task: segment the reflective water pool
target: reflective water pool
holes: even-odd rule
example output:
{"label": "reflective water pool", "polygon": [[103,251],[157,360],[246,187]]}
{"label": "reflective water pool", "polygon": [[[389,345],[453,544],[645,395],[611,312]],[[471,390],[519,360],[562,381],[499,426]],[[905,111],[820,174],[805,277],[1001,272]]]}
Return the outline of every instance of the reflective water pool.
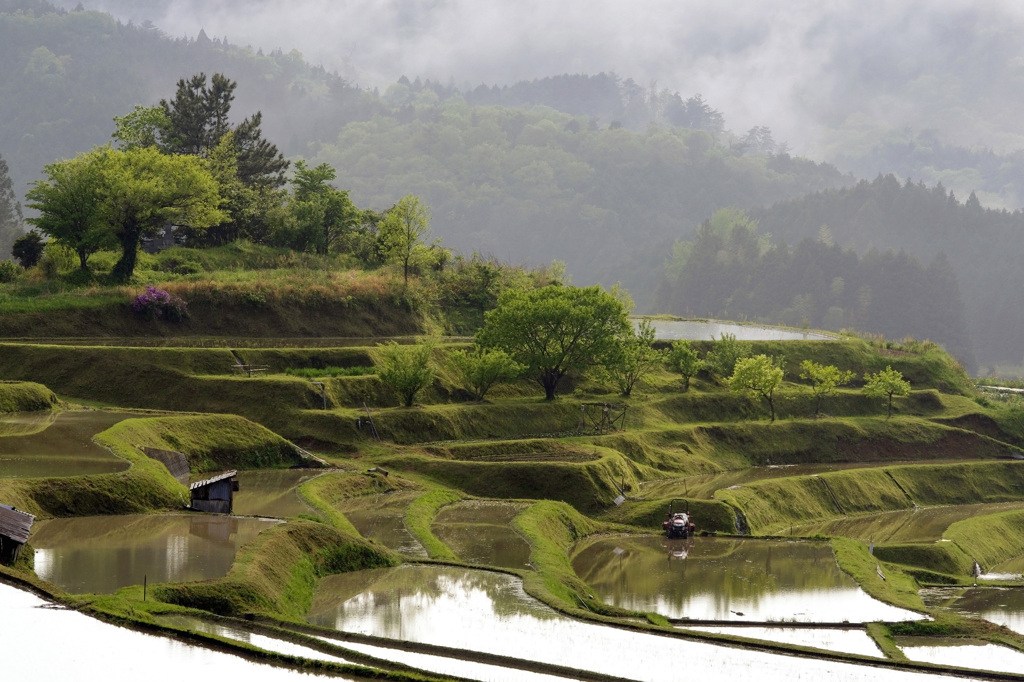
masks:
{"label": "reflective water pool", "polygon": [[272,520],[201,514],[183,515],[136,515],[68,518],[39,521],[34,526],[29,541],[35,549],[35,570],[38,575],[72,593],[112,593],[123,587],[142,584],[145,578],[149,583],[194,581],[221,577],[227,573],[239,548],[263,530],[280,522]]}
{"label": "reflective water pool", "polygon": [[980,587],[967,589],[961,588],[933,588],[921,590],[921,595],[927,606],[948,608],[962,614],[980,618],[1005,626],[1024,635],[1024,588]]}
{"label": "reflective water pool", "polygon": [[60,477],[117,472],[128,468],[128,462],[114,455],[109,450],[91,441],[94,436],[124,419],[141,416],[137,414],[97,410],[37,414],[15,413],[0,416],[0,477]]}
{"label": "reflective water pool", "polygon": [[[655,338],[662,340],[688,339],[693,340],[709,340],[721,338],[723,334],[732,334],[739,340],[745,341],[802,340],[835,340],[838,336],[822,332],[800,330],[780,327],[738,324],[727,322],[708,320],[677,320],[647,319],[655,329]],[[634,319],[634,325],[639,322]]]}
{"label": "reflective water pool", "polygon": [[878,543],[922,542],[939,540],[950,524],[972,517],[1014,510],[1024,509],[1024,503],[1018,502],[958,505],[923,508],[852,516],[825,522],[799,526],[786,530],[787,535],[810,536],[816,535],[848,537]]}
{"label": "reflective water pool", "polygon": [[297,488],[300,484],[316,476],[319,472],[314,469],[285,469],[283,470],[244,470],[238,472],[239,490],[234,496],[233,509],[236,514],[243,515],[284,518],[314,512],[298,495]]}
{"label": "reflective water pool", "polygon": [[0,636],[5,654],[18,653],[4,656],[3,678],[13,680],[75,680],[95,677],[112,682],[146,681],[151,682],[174,682],[191,679],[242,679],[248,682],[269,682],[353,679],[346,677],[315,675],[253,662],[235,655],[206,649],[169,638],[145,634],[103,622],[74,611],[59,608],[31,594],[0,582]]}
{"label": "reflective water pool", "polygon": [[530,559],[530,547],[524,538],[515,531],[511,525],[514,517],[529,505],[506,502],[481,500],[464,502],[445,507],[436,516],[431,528],[433,533],[461,559],[466,562],[493,566],[519,569],[527,566]]}
{"label": "reflective water pool", "polygon": [[428,555],[424,547],[405,525],[405,508],[421,493],[390,493],[354,498],[338,503],[337,507],[356,528],[362,536],[380,543],[387,547],[412,558],[426,558]]}
{"label": "reflective water pool", "polygon": [[925,680],[929,675],[747,650],[578,621],[559,614],[526,595],[516,577],[490,572],[437,566],[404,566],[328,577],[320,583],[309,618],[312,623],[341,630],[497,654],[599,672],[634,680],[752,679],[790,681],[794,679],[833,680]]}
{"label": "reflective water pool", "polygon": [[804,628],[794,627],[741,627],[719,626],[694,626],[687,629],[703,632],[715,633],[817,648],[825,650],[881,657],[881,653],[874,641],[863,629]]}
{"label": "reflective water pool", "polygon": [[851,623],[919,619],[920,615],[882,603],[866,594],[837,564],[828,543],[702,537],[672,541],[659,536],[619,536],[588,543],[572,560],[575,571],[607,603],[631,610],[652,611],[671,618],[707,620],[783,621]]}
{"label": "reflective water pool", "polygon": [[908,659],[915,661],[1000,672],[1020,673],[1024,668],[1024,654],[1011,648],[980,641],[946,640],[937,640],[933,638],[922,638],[900,637],[895,641]]}

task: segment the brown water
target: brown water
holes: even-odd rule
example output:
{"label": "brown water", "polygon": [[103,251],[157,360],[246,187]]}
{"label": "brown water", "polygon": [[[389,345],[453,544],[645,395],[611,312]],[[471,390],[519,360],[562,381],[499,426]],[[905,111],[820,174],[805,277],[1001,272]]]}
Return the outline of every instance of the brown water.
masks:
{"label": "brown water", "polygon": [[513,518],[529,505],[508,502],[475,500],[451,505],[442,509],[435,518],[431,528],[432,532],[454,552],[463,562],[517,569],[527,567],[530,560],[530,547],[524,538],[515,531],[511,525]]}
{"label": "brown water", "polygon": [[233,497],[233,509],[236,514],[254,516],[286,518],[314,512],[298,495],[297,488],[300,484],[317,476],[319,472],[314,469],[287,469],[283,470],[244,470],[238,472],[239,491]]}
{"label": "brown water", "polygon": [[852,516],[830,521],[794,527],[784,533],[796,536],[810,536],[817,535],[846,537],[881,543],[919,542],[938,541],[951,524],[972,517],[1014,510],[1024,509],[1024,503],[1019,502],[941,506]]}
{"label": "brown water", "polygon": [[427,558],[428,554],[420,542],[406,527],[404,519],[406,507],[421,493],[389,493],[379,495],[365,496],[343,501],[336,506],[356,528],[362,536],[376,541],[391,549],[413,558]]}
{"label": "brown water", "polygon": [[19,413],[0,416],[0,477],[59,477],[118,472],[128,468],[129,463],[91,440],[94,436],[124,419],[141,416],[139,414],[99,410],[50,413],[44,415]]}
{"label": "brown water", "polygon": [[0,583],[0,640],[3,644],[3,680],[61,680],[101,679],[107,682],[176,682],[201,677],[205,679],[237,679],[249,682],[272,682],[353,679],[345,677],[312,675],[291,669],[256,663],[234,655],[187,644],[170,638],[145,634],[96,620],[75,611],[59,608],[28,592]]}
{"label": "brown water", "polygon": [[984,619],[997,624],[1005,626],[1024,635],[1024,588],[979,587],[970,589],[956,588],[931,588],[921,590],[921,596],[929,607],[947,608],[962,614]]}
{"label": "brown water", "polygon": [[519,579],[503,574],[449,567],[410,565],[334,576],[321,580],[309,616],[310,622],[335,629],[384,637],[491,653],[603,673],[639,681],[751,679],[789,682],[794,679],[887,681],[929,679],[927,675],[753,651],[626,630],[571,619],[552,610],[526,595]]}
{"label": "brown water", "polygon": [[603,601],[626,609],[655,612],[670,618],[722,620],[858,623],[878,620],[895,621],[921,618],[918,614],[885,604],[870,597],[839,568],[827,543],[699,537],[688,540],[668,540],[659,536],[620,536],[589,543],[572,559],[575,571]]}
{"label": "brown water", "polygon": [[40,577],[72,593],[110,594],[123,587],[142,584],[145,578],[150,583],[195,581],[221,577],[227,573],[239,548],[262,531],[279,522],[260,519],[200,514],[178,515],[138,515],[87,517],[45,520],[35,523],[29,541],[35,549],[35,570]]}

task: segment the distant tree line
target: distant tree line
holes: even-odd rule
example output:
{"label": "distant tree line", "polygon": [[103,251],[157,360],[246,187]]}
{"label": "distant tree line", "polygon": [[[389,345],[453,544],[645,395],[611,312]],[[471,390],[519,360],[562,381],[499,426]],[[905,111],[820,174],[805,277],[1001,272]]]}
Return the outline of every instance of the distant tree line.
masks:
{"label": "distant tree line", "polygon": [[795,247],[773,242],[744,211],[722,210],[700,226],[694,239],[677,242],[657,294],[657,309],[680,315],[758,321],[836,330],[847,328],[898,338],[909,336],[940,342],[968,368],[974,364],[958,279],[944,254],[938,254],[927,267],[905,252],[869,250],[864,256],[833,243],[829,229],[822,229],[816,239],[804,238]]}

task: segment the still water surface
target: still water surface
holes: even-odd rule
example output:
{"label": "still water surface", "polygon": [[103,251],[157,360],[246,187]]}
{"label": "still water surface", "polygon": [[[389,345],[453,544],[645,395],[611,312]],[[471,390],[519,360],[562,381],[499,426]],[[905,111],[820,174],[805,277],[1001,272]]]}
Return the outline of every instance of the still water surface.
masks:
{"label": "still water surface", "polygon": [[216,652],[163,637],[145,634],[99,621],[74,611],[59,608],[25,591],[0,583],[0,639],[3,643],[3,680],[62,680],[101,679],[107,682],[178,682],[195,679],[213,680],[236,679],[248,682],[297,682],[315,680],[354,679],[345,677],[312,675],[256,663],[231,654]]}
{"label": "still water surface", "polygon": [[480,500],[464,502],[448,506],[442,509],[431,526],[432,532],[465,562],[500,567],[517,569],[526,567],[530,560],[530,548],[526,540],[510,526],[514,517],[529,505],[508,502]]}
{"label": "still water surface", "polygon": [[979,587],[965,590],[958,588],[933,588],[921,590],[921,596],[928,607],[944,607],[965,615],[981,618],[1006,627],[1024,635],[1024,588]]}
{"label": "still water surface", "polygon": [[887,681],[939,679],[935,676],[739,649],[582,622],[563,616],[525,594],[517,577],[477,570],[434,566],[405,566],[328,577],[320,583],[309,618],[310,622],[335,629],[496,654],[589,670],[639,681],[748,679],[789,681],[794,679]]}
{"label": "still water surface", "polygon": [[837,564],[827,543],[702,537],[685,540],[669,540],[659,536],[624,536],[607,538],[588,544],[572,559],[575,572],[606,602],[629,610],[652,611],[668,617],[709,620],[782,621],[851,623],[921,619],[919,614],[887,605],[867,595]]}
{"label": "still water surface", "polygon": [[780,327],[738,324],[718,321],[648,319],[655,331],[655,338],[662,340],[676,340],[680,339],[697,340],[705,340],[720,339],[724,333],[731,334],[741,341],[821,340],[835,340],[838,336],[822,332],[806,331]]}
{"label": "still water surface", "polygon": [[416,493],[391,493],[353,498],[340,502],[336,506],[356,528],[362,536],[380,543],[389,548],[412,558],[427,558],[428,554],[423,546],[405,525],[405,509],[420,493]]}
{"label": "still water surface", "polygon": [[128,468],[129,463],[91,440],[94,436],[119,422],[141,414],[99,410],[52,413],[17,413],[0,416],[0,477],[61,477],[118,472]]}
{"label": "still water surface", "polygon": [[871,656],[881,656],[882,654],[872,638],[863,629],[841,629],[782,627],[741,627],[719,626],[694,626],[687,629],[703,632],[707,632],[817,648],[825,650]]}
{"label": "still water surface", "polygon": [[915,661],[1001,672],[1019,673],[1024,670],[1024,654],[1008,647],[978,641],[965,643],[961,640],[937,641],[933,638],[897,638],[896,642],[908,659]]}
{"label": "still water surface", "polygon": [[280,522],[271,520],[214,515],[189,514],[185,515],[139,515],[84,517],[38,521],[33,528],[29,543],[35,548],[35,570],[40,577],[72,593],[110,594],[123,587],[142,584],[145,578],[149,583],[194,581],[221,577],[227,573],[239,548],[263,530]]}
{"label": "still water surface", "polygon": [[238,472],[239,491],[233,497],[233,511],[240,515],[285,518],[314,512],[298,495],[297,488],[300,484],[315,477],[320,472],[312,469],[285,469],[283,470],[243,470]]}
{"label": "still water surface", "polygon": [[951,524],[972,517],[1024,509],[1024,503],[1020,502],[954,505],[855,515],[834,520],[794,527],[788,534],[799,536],[823,535],[848,537],[878,543],[901,543],[938,541]]}

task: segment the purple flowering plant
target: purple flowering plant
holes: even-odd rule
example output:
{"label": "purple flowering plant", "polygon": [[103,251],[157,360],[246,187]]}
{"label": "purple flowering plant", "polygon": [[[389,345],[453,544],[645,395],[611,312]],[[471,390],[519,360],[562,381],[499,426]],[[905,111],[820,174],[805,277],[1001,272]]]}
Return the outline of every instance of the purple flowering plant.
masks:
{"label": "purple flowering plant", "polygon": [[135,297],[132,303],[132,310],[137,314],[148,319],[163,319],[174,322],[181,322],[187,315],[187,303],[182,299],[172,295],[165,290],[159,289],[152,286],[146,286],[146,292]]}

